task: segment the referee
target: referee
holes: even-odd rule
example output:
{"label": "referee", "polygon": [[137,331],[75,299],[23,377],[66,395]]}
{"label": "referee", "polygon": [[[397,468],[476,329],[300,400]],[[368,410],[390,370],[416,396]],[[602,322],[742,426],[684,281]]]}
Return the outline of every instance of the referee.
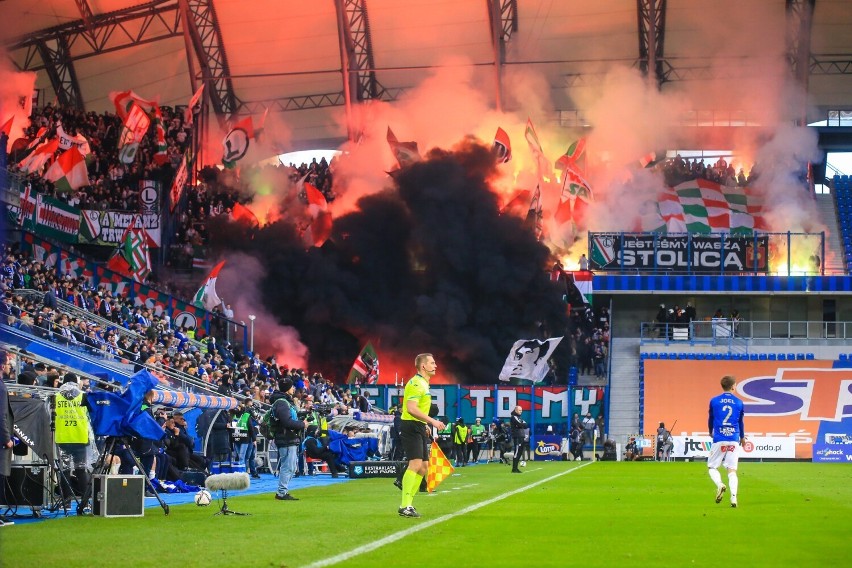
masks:
{"label": "referee", "polygon": [[412,505],[414,496],[418,492],[422,479],[426,476],[428,468],[428,456],[427,448],[432,438],[429,425],[441,430],[445,427],[444,423],[428,415],[432,401],[429,389],[429,381],[436,373],[437,365],[431,353],[422,353],[415,358],[415,368],[417,372],[406,384],[403,396],[404,401],[401,419],[401,443],[409,462],[402,479],[402,496],[401,505],[398,510],[399,516],[417,518],[421,516]]}

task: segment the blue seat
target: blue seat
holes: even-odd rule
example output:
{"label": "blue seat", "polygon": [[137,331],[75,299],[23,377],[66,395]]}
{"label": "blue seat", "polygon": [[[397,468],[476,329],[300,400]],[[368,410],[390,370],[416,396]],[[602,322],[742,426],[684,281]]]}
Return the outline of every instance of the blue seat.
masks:
{"label": "blue seat", "polygon": [[806,360],[813,360],[815,359],[815,355],[812,353],[807,353],[806,356]]}
{"label": "blue seat", "polygon": [[767,354],[763,353],[758,355],[758,360],[767,360],[768,358]]}
{"label": "blue seat", "polygon": [[805,360],[805,354],[801,353],[797,354],[796,355],[796,360]]}
{"label": "blue seat", "polygon": [[749,359],[752,360],[759,360],[759,355],[753,353],[749,355]]}
{"label": "blue seat", "polygon": [[640,360],[643,360],[648,358],[648,354],[646,353],[641,353],[640,356]]}
{"label": "blue seat", "polygon": [[839,356],[839,360],[842,361],[847,361],[848,359],[848,358],[847,354],[843,353],[842,352]]}
{"label": "blue seat", "polygon": [[787,360],[792,361],[792,360],[796,360],[796,355],[793,353],[788,353],[787,356]]}
{"label": "blue seat", "polygon": [[777,354],[773,353],[768,353],[767,356],[768,360],[776,360],[777,358]]}
{"label": "blue seat", "polygon": [[782,353],[783,354],[777,354],[777,360],[782,360],[780,361],[786,360],[786,355]]}

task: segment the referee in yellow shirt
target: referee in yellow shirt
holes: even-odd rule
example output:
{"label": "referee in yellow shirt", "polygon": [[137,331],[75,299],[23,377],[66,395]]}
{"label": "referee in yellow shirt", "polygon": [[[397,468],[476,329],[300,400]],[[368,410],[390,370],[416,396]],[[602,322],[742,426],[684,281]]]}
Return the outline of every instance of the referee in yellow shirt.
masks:
{"label": "referee in yellow shirt", "polygon": [[441,430],[445,427],[444,423],[428,416],[432,401],[428,382],[436,373],[437,365],[432,354],[424,353],[415,357],[415,368],[417,372],[406,384],[403,396],[404,404],[401,419],[401,444],[409,461],[408,467],[402,478],[402,499],[398,514],[404,517],[417,518],[421,516],[412,505],[414,496],[418,492],[422,479],[426,476],[428,468],[428,445],[431,441],[432,437],[429,425]]}

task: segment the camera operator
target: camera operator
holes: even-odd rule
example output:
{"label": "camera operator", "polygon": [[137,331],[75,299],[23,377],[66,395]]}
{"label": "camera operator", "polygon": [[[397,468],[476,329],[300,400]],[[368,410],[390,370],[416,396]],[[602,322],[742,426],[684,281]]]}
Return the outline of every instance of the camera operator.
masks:
{"label": "camera operator", "polygon": [[522,407],[519,405],[513,409],[510,421],[512,433],[513,454],[512,473],[523,473],[517,468],[524,449],[525,444],[528,440],[529,427],[522,417]]}
{"label": "camera operator", "polygon": [[[64,382],[54,400],[53,406],[55,423],[54,440],[61,451],[72,458],[77,494],[84,495],[89,485],[89,465],[87,457],[90,440],[89,435],[89,415],[86,403],[86,393],[82,391],[74,373],[67,373],[64,378]],[[72,487],[63,487],[63,491],[71,492]]]}
{"label": "camera operator", "polygon": [[306,437],[303,446],[305,455],[313,459],[324,460],[327,464],[332,478],[338,478],[341,468],[337,461],[337,455],[329,447],[330,440],[327,435],[327,432],[320,430],[318,426],[314,425],[309,425],[306,430]]}
{"label": "camera operator", "polygon": [[301,443],[301,434],[307,428],[307,423],[303,420],[298,420],[296,407],[293,397],[296,388],[291,378],[287,377],[279,380],[279,390],[272,394],[271,399],[277,424],[274,439],[278,454],[279,481],[275,499],[280,500],[299,500],[289,492],[289,483],[296,471],[298,450]]}
{"label": "camera operator", "polygon": [[254,480],[260,478],[256,468],[255,457],[256,457],[257,437],[256,420],[252,413],[250,400],[247,399],[239,406],[235,415],[237,417],[237,427],[235,430],[235,443],[236,441],[236,433],[239,432],[242,436],[242,441],[237,443],[237,454],[246,466],[246,470]]}
{"label": "camera operator", "polygon": [[193,459],[194,440],[190,437],[186,428],[186,420],[181,412],[175,411],[170,420],[166,422],[166,432],[168,437],[166,443],[166,452],[172,459],[177,469],[182,471],[192,467],[196,469],[203,469],[204,465],[203,460]]}

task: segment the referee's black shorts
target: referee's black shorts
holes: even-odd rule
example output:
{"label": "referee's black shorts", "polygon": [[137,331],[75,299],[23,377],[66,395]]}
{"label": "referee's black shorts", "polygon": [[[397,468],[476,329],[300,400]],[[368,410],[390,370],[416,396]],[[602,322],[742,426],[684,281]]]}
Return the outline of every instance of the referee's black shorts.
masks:
{"label": "referee's black shorts", "polygon": [[428,445],[431,441],[425,423],[414,420],[401,420],[401,444],[405,453],[406,459],[411,460],[415,459],[428,460]]}

